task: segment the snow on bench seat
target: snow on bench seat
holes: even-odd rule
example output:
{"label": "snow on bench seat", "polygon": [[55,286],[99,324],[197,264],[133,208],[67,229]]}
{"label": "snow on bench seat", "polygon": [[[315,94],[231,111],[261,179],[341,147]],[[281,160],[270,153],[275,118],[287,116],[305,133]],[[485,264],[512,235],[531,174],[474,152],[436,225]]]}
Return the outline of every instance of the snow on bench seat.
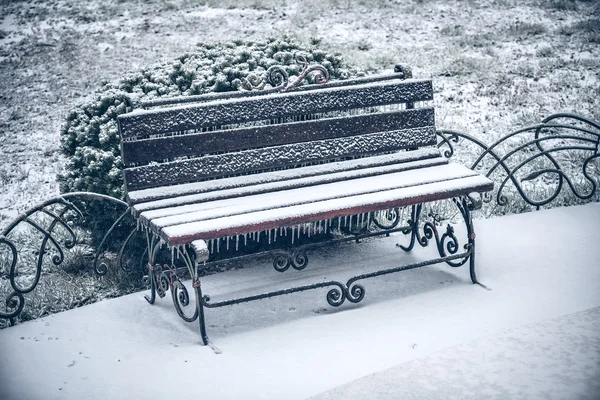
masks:
{"label": "snow on bench seat", "polygon": [[171,247],[200,239],[206,240],[316,221],[336,217],[376,211],[384,209],[455,197],[471,193],[491,190],[493,183],[487,178],[480,176],[467,168],[456,164],[446,164],[423,169],[405,171],[371,177],[318,185],[283,191],[266,193],[199,204],[197,210],[188,212],[185,206],[149,211],[140,215]]}
{"label": "snow on bench seat", "polygon": [[157,230],[161,229],[167,226],[228,216],[282,207],[371,193],[422,184],[476,175],[473,171],[455,163],[434,166],[429,168],[389,173],[371,177],[367,177],[331,183],[310,182],[304,187],[287,190],[235,197],[219,200],[142,212],[140,217],[143,222],[151,222],[151,226]]}

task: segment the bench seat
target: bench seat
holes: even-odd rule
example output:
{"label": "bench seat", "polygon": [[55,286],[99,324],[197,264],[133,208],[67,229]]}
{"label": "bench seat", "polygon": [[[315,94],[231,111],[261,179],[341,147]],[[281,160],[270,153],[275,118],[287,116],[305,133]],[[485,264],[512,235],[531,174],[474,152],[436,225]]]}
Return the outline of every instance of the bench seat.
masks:
{"label": "bench seat", "polygon": [[[412,205],[426,201],[440,200],[490,190],[494,183],[460,164],[449,163],[436,149],[426,149],[338,162],[334,164],[311,166],[228,178],[217,181],[208,181],[180,187],[153,188],[142,193],[130,192],[130,198],[139,200],[133,207],[141,223],[160,235],[171,246],[177,246],[201,239],[208,240],[295,225],[343,216],[377,211],[381,209]],[[154,199],[151,192],[162,193],[167,189],[178,194],[166,199]]]}

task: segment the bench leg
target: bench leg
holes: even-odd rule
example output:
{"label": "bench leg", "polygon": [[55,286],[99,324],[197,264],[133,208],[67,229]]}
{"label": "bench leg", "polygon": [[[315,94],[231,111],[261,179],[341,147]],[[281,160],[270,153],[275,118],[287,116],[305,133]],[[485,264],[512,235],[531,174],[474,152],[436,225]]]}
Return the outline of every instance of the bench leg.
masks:
{"label": "bench leg", "polygon": [[154,304],[156,297],[157,281],[156,277],[156,273],[154,269],[156,253],[159,247],[159,239],[149,232],[146,233],[147,238],[148,266],[148,277],[150,285],[151,295],[149,296],[144,296],[147,301],[151,304]]}
{"label": "bench leg", "polygon": [[189,246],[193,253],[193,258],[187,247],[183,251],[183,259],[184,259],[192,280],[196,301],[196,310],[195,314],[198,318],[199,328],[201,339],[203,345],[208,345],[209,341],[206,330],[204,311],[204,302],[209,300],[208,296],[203,297],[199,275],[199,267],[207,261],[209,257],[208,249],[205,242],[201,240],[193,241]]}
{"label": "bench leg", "polygon": [[199,328],[201,339],[203,345],[207,345],[209,341],[207,336],[206,329],[204,314],[204,307],[202,303],[202,296],[201,285],[199,280],[196,276],[193,282],[194,292],[195,290],[196,304],[197,314],[198,316]]}
{"label": "bench leg", "polygon": [[469,198],[463,197],[460,201],[456,200],[455,201],[464,218],[467,230],[468,245],[470,246],[471,252],[469,257],[470,275],[471,280],[473,284],[480,284],[477,279],[475,268],[475,241],[476,235],[475,235],[471,211],[477,207]]}
{"label": "bench leg", "polygon": [[412,205],[411,219],[409,222],[410,228],[402,233],[406,234],[411,234],[409,246],[405,246],[398,244],[396,245],[404,250],[404,251],[409,252],[413,249],[416,242],[418,242],[423,246],[427,246],[427,241],[422,239],[419,235],[419,222],[422,206],[422,204]]}

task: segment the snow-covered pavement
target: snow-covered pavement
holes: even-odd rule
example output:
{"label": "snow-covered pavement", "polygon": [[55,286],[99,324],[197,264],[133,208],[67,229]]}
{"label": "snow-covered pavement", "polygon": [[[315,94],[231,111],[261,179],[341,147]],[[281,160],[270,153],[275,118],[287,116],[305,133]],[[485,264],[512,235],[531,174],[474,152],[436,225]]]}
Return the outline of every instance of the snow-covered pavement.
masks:
{"label": "snow-covered pavement", "polygon": [[[313,396],[320,399],[517,398],[598,398],[600,394],[600,203],[476,221],[478,276],[492,291],[470,284],[466,267],[455,269],[440,265],[363,281],[367,294],[361,303],[332,309],[325,300],[326,289],[207,311],[209,337],[222,353],[200,346],[195,324],[185,324],[175,313],[168,297],[150,307],[139,293],[65,312],[0,331],[0,399],[121,399],[169,397],[219,399],[301,399]],[[306,271],[276,274],[266,261],[259,266],[206,277],[202,287],[216,302],[225,294],[245,294],[250,287],[272,287],[274,278],[286,278],[290,281],[349,277],[364,270],[366,264],[380,268],[432,255],[433,249],[416,249],[409,257],[393,245],[404,238],[395,236],[357,244],[344,244],[311,253]]]}
{"label": "snow-covered pavement", "polygon": [[336,400],[359,399],[385,400],[442,399],[446,400],[479,399],[600,399],[600,307],[590,309],[503,331],[498,334],[477,339],[396,366],[354,381],[311,398],[310,400]]}

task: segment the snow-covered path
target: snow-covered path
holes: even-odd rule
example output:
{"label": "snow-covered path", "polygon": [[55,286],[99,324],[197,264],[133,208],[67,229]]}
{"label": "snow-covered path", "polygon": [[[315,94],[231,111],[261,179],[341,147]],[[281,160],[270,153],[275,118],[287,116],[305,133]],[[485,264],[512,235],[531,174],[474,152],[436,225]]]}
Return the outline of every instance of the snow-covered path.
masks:
{"label": "snow-covered path", "polygon": [[[209,335],[222,354],[198,345],[197,325],[182,322],[167,299],[159,300],[155,306],[149,306],[139,293],[102,302],[0,331],[0,399],[108,398],[117,399],[170,397],[220,399],[303,399],[333,389],[319,398],[398,398],[414,394],[413,398],[489,398],[576,398],[597,389],[600,372],[600,309],[600,203],[584,205],[476,221],[478,239],[477,256],[479,279],[493,290],[489,291],[469,283],[468,269],[436,266],[364,281],[367,294],[362,303],[333,309],[326,304],[325,292],[314,291],[206,312]],[[394,236],[364,243],[336,246],[312,255],[306,271],[285,273],[289,280],[326,274],[327,279],[352,275],[362,270],[367,261],[379,267],[396,265],[402,252],[393,245],[403,238]],[[206,278],[202,288],[217,301],[223,293],[244,293],[249,287],[267,285],[277,274],[266,264],[260,267],[227,272]],[[410,257],[420,259],[431,250],[416,249]]]}
{"label": "snow-covered path", "polygon": [[600,399],[600,316],[600,306],[588,310],[566,315],[504,331],[498,334],[481,338],[410,361],[349,383],[311,398],[310,400],[336,400],[359,399],[384,400],[442,399],[446,400],[481,399]]}

